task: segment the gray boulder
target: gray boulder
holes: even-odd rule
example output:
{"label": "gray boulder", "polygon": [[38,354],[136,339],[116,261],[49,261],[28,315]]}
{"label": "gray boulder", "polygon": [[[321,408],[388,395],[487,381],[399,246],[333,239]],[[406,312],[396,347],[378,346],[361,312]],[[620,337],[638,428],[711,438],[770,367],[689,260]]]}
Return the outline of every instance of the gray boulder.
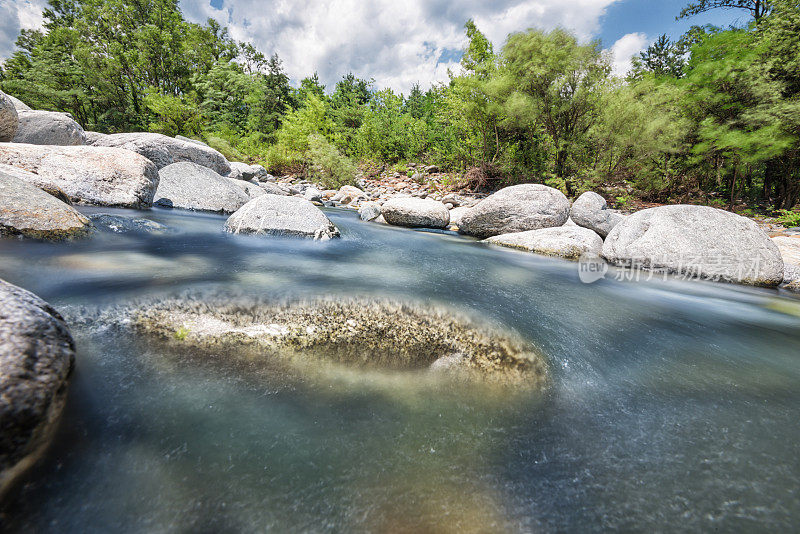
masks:
{"label": "gray boulder", "polygon": [[380,205],[375,202],[370,201],[363,204],[359,209],[359,215],[361,220],[366,221],[373,221],[379,218],[382,213],[382,209]]}
{"label": "gray boulder", "polygon": [[591,230],[577,226],[562,226],[494,236],[484,241],[488,243],[525,250],[539,254],[562,257],[568,259],[577,260],[582,255],[588,253],[596,256],[600,254],[604,242],[597,233]]}
{"label": "gray boulder", "polygon": [[322,192],[314,187],[307,187],[303,193],[303,198],[312,202],[317,202],[322,203]]}
{"label": "gray boulder", "polygon": [[19,125],[14,138],[14,143],[25,143],[39,145],[75,146],[85,145],[85,133],[83,129],[69,114],[57,112],[28,110],[18,111],[19,119]]}
{"label": "gray boulder", "polygon": [[72,207],[30,184],[13,176],[0,172],[0,236],[18,236],[37,239],[58,240],[82,237],[88,234],[91,227],[90,221]]}
{"label": "gray boulder", "polygon": [[72,201],[80,204],[136,208],[147,208],[151,206],[158,181],[158,173],[154,164],[142,156],[123,149],[80,146],[47,146],[12,143],[0,143],[0,164],[9,165],[37,175],[35,185],[42,188],[56,188],[64,192]]}
{"label": "gray boulder", "polygon": [[452,229],[454,227],[457,228],[460,226],[462,216],[471,208],[463,207],[456,207],[450,210],[450,222],[449,224]]}
{"label": "gray boulder", "polygon": [[17,111],[29,111],[33,109],[19,99],[11,95],[6,95],[12,102]]}
{"label": "gray boulder", "polygon": [[569,216],[570,204],[568,200],[560,191],[544,185],[536,184],[523,184],[504,188],[488,197],[463,214],[459,228],[462,233],[482,238],[503,234],[561,226],[565,223]]}
{"label": "gray boulder", "polygon": [[157,133],[124,133],[107,135],[94,133],[89,136],[87,142],[94,146],[100,146],[122,148],[135,152],[151,160],[160,169],[176,162],[189,162],[209,168],[218,174],[225,176],[232,172],[229,163],[221,153],[205,145],[173,138]]}
{"label": "gray boulder", "polygon": [[13,102],[9,96],[0,91],[0,142],[9,142],[13,140],[18,129],[19,119],[17,110]]}
{"label": "gray boulder", "polygon": [[75,350],[74,343],[68,328],[61,316],[48,304],[31,293],[0,279],[0,498],[15,480],[34,464],[47,447],[65,403],[69,377],[74,364]]}
{"label": "gray boulder", "polygon": [[260,182],[259,186],[268,194],[283,196],[287,196],[290,194],[287,189],[285,189],[279,185],[274,183],[268,182]]}
{"label": "gray boulder", "polygon": [[388,200],[381,207],[381,213],[388,224],[399,226],[412,227],[446,228],[450,221],[450,213],[443,203],[430,199],[425,199],[413,197],[396,197]]}
{"label": "gray boulder", "polygon": [[800,237],[795,237],[779,236],[771,239],[778,248],[784,263],[784,279],[781,287],[791,291],[800,292]]}
{"label": "gray boulder", "polygon": [[303,198],[281,196],[266,194],[250,201],[227,219],[225,226],[226,231],[236,234],[251,234],[281,236],[295,236],[312,238],[316,240],[326,240],[340,236],[339,231],[321,210]]}
{"label": "gray boulder", "polygon": [[635,268],[649,269],[691,277],[763,286],[776,286],[783,280],[784,267],[778,247],[758,225],[750,219],[722,210],[706,206],[674,205],[646,209],[630,215],[612,229],[604,243],[602,254],[611,264]]}
{"label": "gray boulder", "polygon": [[261,181],[266,181],[268,177],[271,177],[263,166],[257,164],[251,165],[240,162],[230,162],[231,171],[228,176],[231,178],[243,180],[251,180],[255,179]]}
{"label": "gray boulder", "polygon": [[570,215],[571,219],[578,225],[593,230],[598,233],[604,239],[615,225],[624,220],[624,216],[608,209],[606,201],[601,195],[593,192],[585,192],[576,199],[571,208]]}
{"label": "gray boulder", "polygon": [[236,187],[244,191],[250,199],[266,194],[265,190],[259,186],[247,181],[229,178],[224,178]]}
{"label": "gray boulder", "polygon": [[233,184],[231,180],[220,175],[208,168],[191,162],[178,162],[162,168],[159,172],[159,183],[154,198],[154,204],[165,207],[228,213],[234,213],[251,199],[243,189]]}
{"label": "gray boulder", "polygon": [[175,139],[187,142],[193,143],[204,146],[209,146],[208,144],[204,142],[199,140],[186,137],[181,135],[176,135]]}

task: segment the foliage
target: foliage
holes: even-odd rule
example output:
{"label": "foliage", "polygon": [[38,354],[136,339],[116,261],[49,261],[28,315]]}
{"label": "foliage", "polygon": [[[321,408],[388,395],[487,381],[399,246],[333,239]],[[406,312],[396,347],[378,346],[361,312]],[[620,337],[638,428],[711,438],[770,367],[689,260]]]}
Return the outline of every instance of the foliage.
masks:
{"label": "foliage", "polygon": [[323,187],[330,189],[337,189],[344,185],[354,185],[356,167],[349,158],[343,156],[323,135],[313,134],[308,137],[310,159],[312,166],[312,175],[319,180]]}
{"label": "foliage", "polygon": [[778,214],[777,221],[781,224],[786,227],[796,227],[800,226],[800,211],[794,210],[778,210]]}

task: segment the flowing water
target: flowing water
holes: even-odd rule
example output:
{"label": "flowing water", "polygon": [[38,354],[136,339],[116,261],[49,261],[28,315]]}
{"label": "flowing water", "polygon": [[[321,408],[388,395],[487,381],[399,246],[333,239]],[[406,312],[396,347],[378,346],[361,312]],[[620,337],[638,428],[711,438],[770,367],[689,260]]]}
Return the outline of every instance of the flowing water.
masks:
{"label": "flowing water", "polygon": [[[363,223],[351,212],[328,210],[344,237],[330,242],[225,235],[222,216],[164,210],[138,211],[85,209],[86,213],[102,212],[149,218],[172,229],[168,233],[121,235],[101,232],[85,242],[56,244],[10,241],[0,242],[0,277],[37,293],[72,319],[78,352],[68,403],[56,439],[41,463],[2,505],[0,530],[36,532],[445,532],[668,531],[791,531],[800,521],[800,302],[772,291],[718,284],[659,280],[632,282],[605,279],[592,284],[580,284],[576,264],[477,244],[464,237]],[[207,293],[288,298],[340,295],[380,296],[436,303],[518,332],[548,356],[552,378],[547,392],[497,393],[476,385],[419,380],[414,373],[344,370],[327,378],[194,363],[191,354],[167,356],[123,328],[79,320],[86,311],[190,293],[195,296]]]}

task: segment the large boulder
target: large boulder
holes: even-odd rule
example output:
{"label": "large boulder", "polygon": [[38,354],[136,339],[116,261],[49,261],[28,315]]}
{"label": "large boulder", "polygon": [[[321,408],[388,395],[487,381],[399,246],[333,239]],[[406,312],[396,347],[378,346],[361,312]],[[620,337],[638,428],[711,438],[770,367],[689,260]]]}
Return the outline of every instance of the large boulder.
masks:
{"label": "large boulder", "polygon": [[602,254],[610,263],[633,268],[649,269],[698,278],[764,286],[777,286],[784,278],[784,266],[778,248],[758,225],[750,219],[722,210],[706,206],[674,205],[646,209],[629,216],[614,227],[605,240]]}
{"label": "large boulder", "polygon": [[450,220],[449,210],[441,202],[430,199],[425,199],[413,197],[396,197],[388,200],[381,207],[381,213],[388,224],[400,226],[411,227],[446,228]]}
{"label": "large boulder", "polygon": [[491,195],[462,215],[459,230],[463,233],[481,238],[485,238],[497,235],[551,227],[563,226],[569,216],[570,206],[569,200],[560,191],[544,185],[536,184],[523,184],[504,188]]}
{"label": "large boulder", "polygon": [[449,214],[450,216],[450,220],[449,224],[451,228],[460,228],[461,220],[464,214],[469,211],[470,208],[466,207],[456,207],[451,209]]}
{"label": "large boulder", "polygon": [[176,135],[175,138],[179,140],[197,144],[204,146],[209,146],[208,144],[200,140],[195,139],[187,137],[180,135]]}
{"label": "large boulder", "polygon": [[340,236],[339,231],[321,210],[314,206],[311,202],[301,198],[266,194],[248,202],[227,220],[225,226],[226,231],[237,234],[253,234],[283,236],[295,236],[312,238],[316,240],[325,240]]}
{"label": "large boulder", "polygon": [[234,179],[226,177],[225,179],[227,180],[236,187],[240,189],[246,193],[249,199],[252,199],[262,195],[266,194],[265,190],[259,186],[251,182],[238,179]]}
{"label": "large boulder", "polygon": [[14,106],[17,111],[30,111],[32,108],[19,99],[11,95],[5,95],[10,99]]}
{"label": "large boulder", "polygon": [[13,140],[16,143],[24,143],[38,145],[76,146],[85,145],[85,133],[83,128],[67,113],[31,110],[27,111],[18,111],[19,125]]}
{"label": "large boulder", "polygon": [[103,134],[93,133],[87,137],[87,143],[95,146],[116,147],[133,151],[153,161],[156,165],[160,169],[177,162],[191,162],[211,169],[217,173],[224,176],[228,175],[231,171],[229,163],[221,153],[205,145],[173,138],[157,133],[138,133]]}
{"label": "large boulder", "polygon": [[485,242],[528,251],[539,254],[562,257],[567,259],[576,260],[585,254],[599,255],[602,249],[603,241],[597,233],[592,230],[578,226],[562,226],[494,236],[485,240]]}
{"label": "large boulder", "polygon": [[64,192],[75,203],[115,207],[146,208],[151,207],[158,180],[158,173],[154,164],[142,156],[123,149],[80,146],[46,146],[12,143],[0,143],[0,164],[10,165],[37,175],[34,185],[43,188],[56,188]]}
{"label": "large boulder", "polygon": [[260,182],[259,185],[265,192],[269,194],[283,196],[287,196],[291,194],[288,191],[288,190],[275,183],[269,182]]}
{"label": "large boulder", "polygon": [[247,180],[247,181],[255,179],[260,181],[265,180],[269,177],[269,175],[265,168],[261,165],[256,164],[252,165],[240,162],[230,162],[231,171],[228,176],[228,177],[241,180]]}
{"label": "large boulder", "polygon": [[624,219],[624,216],[616,212],[609,210],[605,199],[599,194],[592,192],[585,192],[576,199],[571,208],[570,213],[570,218],[578,225],[593,230],[598,233],[604,239],[615,226]]}
{"label": "large boulder", "polygon": [[231,180],[220,175],[208,168],[191,162],[179,162],[167,166],[159,171],[159,184],[154,197],[154,204],[165,207],[228,213],[234,213],[251,199],[243,189],[233,184]]}
{"label": "large boulder", "polygon": [[800,237],[777,236],[771,239],[778,248],[784,263],[784,279],[781,287],[791,291],[800,292]]}
{"label": "large boulder", "polygon": [[69,376],[74,364],[75,346],[68,328],[61,316],[43,300],[20,288],[0,280],[0,497],[15,480],[35,463],[48,444],[65,404]]}
{"label": "large boulder", "polygon": [[365,202],[359,209],[359,215],[361,220],[366,221],[373,221],[377,219],[381,216],[382,212],[382,208],[378,203],[369,201],[371,202]]}
{"label": "large boulder", "polygon": [[91,227],[90,221],[70,206],[25,181],[0,171],[0,236],[19,236],[38,239],[57,240],[81,237],[87,234]]}
{"label": "large boulder", "polygon": [[16,108],[10,97],[0,90],[0,142],[9,142],[13,140],[17,131],[19,122],[18,113]]}

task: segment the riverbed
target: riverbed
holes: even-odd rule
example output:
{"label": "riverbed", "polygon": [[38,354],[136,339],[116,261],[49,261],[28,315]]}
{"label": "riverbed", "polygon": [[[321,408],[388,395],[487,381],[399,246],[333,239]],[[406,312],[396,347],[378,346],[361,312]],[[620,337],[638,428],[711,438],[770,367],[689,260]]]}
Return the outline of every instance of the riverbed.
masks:
{"label": "riverbed", "polygon": [[[167,226],[164,232],[121,234],[100,231],[88,240],[70,243],[0,242],[0,277],[40,295],[70,319],[77,346],[76,368],[62,422],[47,456],[3,504],[0,525],[10,531],[65,532],[323,532],[428,531],[434,532],[681,531],[790,531],[800,520],[800,300],[773,290],[674,279],[616,280],[613,271],[594,284],[581,283],[576,263],[483,245],[447,232],[416,231],[363,222],[350,210],[325,210],[343,236],[327,242],[224,234],[224,216],[159,209],[145,211],[81,208],[81,212],[143,217]],[[545,392],[496,390],[479,385],[420,379],[414,372],[347,369],[305,375],[296,371],[193,362],[192,354],[166,354],[121,324],[91,319],[106,309],[184,295],[200,298],[206,294],[286,300],[322,297],[380,297],[434,305],[513,331],[546,355],[551,381]]]}

